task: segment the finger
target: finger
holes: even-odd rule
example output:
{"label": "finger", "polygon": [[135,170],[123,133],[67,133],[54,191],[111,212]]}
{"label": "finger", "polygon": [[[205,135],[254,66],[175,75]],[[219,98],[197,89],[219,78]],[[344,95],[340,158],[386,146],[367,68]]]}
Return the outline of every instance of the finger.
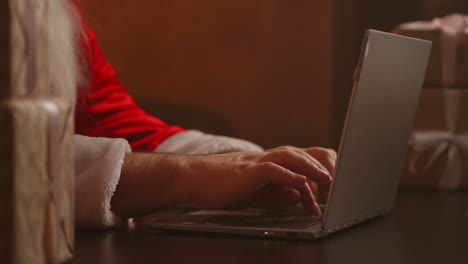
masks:
{"label": "finger", "polygon": [[319,203],[324,204],[328,203],[327,202],[330,191],[331,185],[329,184],[318,185],[318,195],[317,199]]}
{"label": "finger", "polygon": [[336,152],[332,149],[317,147],[303,149],[289,146],[284,146],[273,149],[265,151],[268,152],[279,152],[287,150],[294,151],[306,157],[320,169],[327,171],[330,173],[332,173],[335,165],[337,156]]}
{"label": "finger", "polygon": [[303,185],[306,182],[307,178],[303,175],[298,174],[285,168],[278,165],[272,162],[264,162],[255,166],[255,173],[258,179],[262,181],[258,184],[264,186],[270,184],[286,185],[290,186],[294,186],[294,187]]}
{"label": "finger", "polygon": [[314,200],[313,199],[315,213],[319,215],[321,214],[320,206],[318,204],[318,194],[320,193],[318,189],[320,185],[308,179],[307,182],[307,186],[308,184],[309,188],[312,192]]}
{"label": "finger", "polygon": [[287,147],[268,153],[264,158],[271,162],[272,162],[301,175],[303,175],[319,183],[330,183],[331,177],[328,171],[318,161],[314,161],[313,158],[304,151],[299,149],[288,147]]}
{"label": "finger", "polygon": [[313,193],[309,185],[307,183],[298,189],[300,191],[301,195],[301,201],[305,211],[315,215],[320,216],[321,215],[321,211],[316,201]]}
{"label": "finger", "polygon": [[319,190],[319,184],[308,179],[307,181],[313,193],[315,198],[317,199],[318,198]]}
{"label": "finger", "polygon": [[[304,150],[309,154],[314,157],[325,166],[332,175],[335,169],[337,156],[336,152],[332,149],[316,148],[309,148]],[[318,188],[318,192],[314,192],[318,195],[318,201],[321,203],[326,203],[328,198],[331,185],[329,184],[319,184]]]}
{"label": "finger", "polygon": [[301,200],[301,196],[300,192],[296,189],[284,186],[274,185],[268,186],[258,194],[259,203],[268,208],[277,209],[284,209],[300,202]]}
{"label": "finger", "polygon": [[242,200],[227,208],[229,210],[238,210],[243,208],[254,207],[264,207],[274,209],[284,209],[293,205],[298,204],[301,200],[301,195],[299,191],[293,188],[288,187],[281,185],[269,185],[255,194]]}
{"label": "finger", "polygon": [[330,174],[333,174],[336,164],[337,156],[336,152],[332,149],[318,148],[308,148],[303,150],[323,165],[327,170]]}
{"label": "finger", "polygon": [[[326,186],[330,186],[331,180],[331,173],[332,173],[328,168],[323,165],[321,161],[317,159],[304,150],[297,149],[299,150],[294,150],[305,157],[311,162],[315,164],[322,169],[328,172],[329,173],[329,177],[328,181],[324,183],[322,182],[318,182],[318,184],[313,184],[309,183],[309,185],[311,185],[313,191],[316,196],[319,192],[318,191],[318,186],[323,186],[323,188],[326,188]],[[326,163],[327,165],[329,164],[327,163]],[[320,155],[323,156],[325,155]],[[320,158],[323,159],[325,158]]]}
{"label": "finger", "polygon": [[322,157],[327,155],[324,153],[321,155],[317,155],[317,157],[314,155],[312,155],[305,150],[303,149],[296,149],[297,152],[306,157],[312,162],[317,165],[320,169],[324,170],[330,173],[330,171],[326,165],[325,167],[325,164],[328,165],[328,162],[324,163],[322,162],[323,158]]}
{"label": "finger", "polygon": [[329,184],[318,184],[310,180],[308,180],[308,183],[313,193],[316,200],[319,204],[326,204],[327,201],[330,188],[331,185]]}

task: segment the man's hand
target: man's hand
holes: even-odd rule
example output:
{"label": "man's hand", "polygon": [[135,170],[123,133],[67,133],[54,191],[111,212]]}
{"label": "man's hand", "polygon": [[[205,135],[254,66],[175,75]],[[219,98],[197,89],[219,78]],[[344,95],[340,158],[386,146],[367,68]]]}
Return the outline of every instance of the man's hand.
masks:
{"label": "man's hand", "polygon": [[301,149],[293,147],[279,147],[262,153],[254,152],[241,152],[207,156],[199,156],[197,161],[190,161],[191,165],[188,172],[189,180],[196,187],[191,194],[191,201],[203,209],[218,209],[246,207],[258,203],[275,208],[282,208],[301,202],[305,210],[319,216],[320,212],[314,192],[326,196],[331,182],[331,175],[334,169],[336,158],[336,154],[333,150],[318,148]]}
{"label": "man's hand", "polygon": [[280,147],[262,152],[240,152],[201,156],[191,156],[160,154],[152,154],[132,153],[126,157],[117,189],[111,202],[112,210],[122,217],[136,217],[185,203],[193,203],[203,209],[223,209],[245,207],[260,203],[267,207],[282,208],[301,202],[305,210],[314,214],[320,215],[316,194],[327,195],[336,160],[336,154],[333,150],[321,148],[313,148],[303,149],[292,147]]}

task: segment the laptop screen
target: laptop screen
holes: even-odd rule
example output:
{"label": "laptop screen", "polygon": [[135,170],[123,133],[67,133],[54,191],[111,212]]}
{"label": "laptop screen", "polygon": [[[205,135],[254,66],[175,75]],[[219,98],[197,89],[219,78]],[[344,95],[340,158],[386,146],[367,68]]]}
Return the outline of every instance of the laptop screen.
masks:
{"label": "laptop screen", "polygon": [[337,167],[328,202],[328,207],[324,217],[323,227],[327,229],[369,217],[392,208],[396,195],[400,174],[407,150],[408,142],[431,49],[431,42],[377,31],[369,30],[364,43],[361,57],[355,77],[355,81],[350,103],[338,153]]}

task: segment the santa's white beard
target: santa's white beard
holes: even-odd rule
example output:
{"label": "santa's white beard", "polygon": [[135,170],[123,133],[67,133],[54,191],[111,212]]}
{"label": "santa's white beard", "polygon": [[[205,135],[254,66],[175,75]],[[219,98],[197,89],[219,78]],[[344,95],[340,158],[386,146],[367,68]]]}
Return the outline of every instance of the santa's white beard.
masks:
{"label": "santa's white beard", "polygon": [[80,60],[78,56],[79,48],[79,42],[78,38],[82,38],[81,41],[84,41],[84,35],[81,29],[80,19],[74,6],[72,5],[70,0],[49,0],[50,13],[47,19],[48,23],[47,37],[50,49],[49,56],[49,69],[51,85],[52,90],[57,94],[62,95],[74,100],[78,86],[82,80],[82,69],[80,66]]}
{"label": "santa's white beard", "polygon": [[66,98],[74,102],[77,88],[83,79],[83,61],[79,57],[79,43],[85,39],[82,31],[79,14],[70,0],[10,0],[10,4],[12,27],[11,41],[12,53],[12,78],[13,82],[25,79],[24,83],[16,83],[15,86],[26,86],[24,95],[33,97],[52,96],[58,96]]}

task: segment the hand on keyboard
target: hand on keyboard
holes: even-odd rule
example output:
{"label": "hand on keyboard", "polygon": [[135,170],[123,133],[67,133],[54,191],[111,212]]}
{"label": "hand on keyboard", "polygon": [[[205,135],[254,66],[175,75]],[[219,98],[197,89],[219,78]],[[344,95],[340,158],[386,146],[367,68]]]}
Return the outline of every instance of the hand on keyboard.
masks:
{"label": "hand on keyboard", "polygon": [[331,176],[336,159],[336,153],[332,150],[317,148],[302,149],[291,147],[282,147],[262,152],[245,152],[229,153],[218,155],[200,156],[194,161],[190,161],[188,165],[190,177],[186,184],[192,184],[196,187],[192,195],[192,202],[203,209],[219,209],[247,207],[257,204],[261,204],[267,207],[282,208],[301,202],[305,210],[316,215],[320,215],[320,209],[317,204],[315,194],[322,193],[326,195],[331,180]]}

